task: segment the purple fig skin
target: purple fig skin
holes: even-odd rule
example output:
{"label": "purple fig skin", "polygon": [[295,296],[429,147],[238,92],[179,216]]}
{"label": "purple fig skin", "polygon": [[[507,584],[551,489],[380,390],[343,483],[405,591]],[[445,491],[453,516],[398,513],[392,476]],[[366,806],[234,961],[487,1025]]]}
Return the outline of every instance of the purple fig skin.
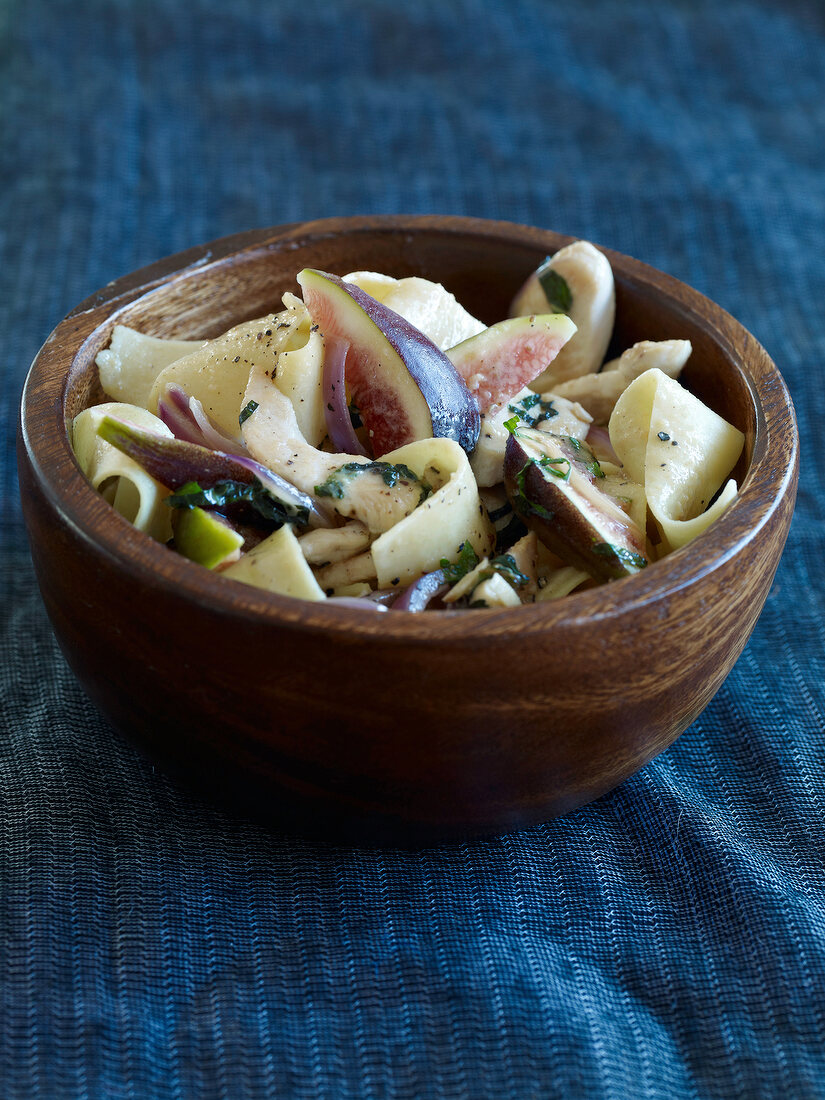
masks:
{"label": "purple fig skin", "polygon": [[196,481],[204,488],[210,488],[222,480],[234,480],[251,484],[255,475],[232,456],[192,442],[167,437],[139,428],[112,416],[106,416],[100,421],[99,436],[140,464],[152,477],[169,488],[177,488],[189,481]]}
{"label": "purple fig skin", "polygon": [[453,439],[469,454],[476,446],[480,429],[479,405],[446,355],[417,328],[353,284],[349,284],[333,274],[306,268],[298,276],[307,309],[323,335],[348,341],[350,348],[347,359],[347,380],[350,385],[364,423],[370,432],[376,457],[420,438],[438,437]]}
{"label": "purple fig skin", "polygon": [[[550,550],[569,564],[585,571],[597,581],[610,581],[636,573],[648,563],[643,535],[612,499],[597,486],[586,465],[577,459],[572,447],[565,448],[563,438],[544,433],[517,429],[508,439],[505,452],[505,487],[514,511]],[[535,460],[544,452],[554,459],[565,460],[544,468]],[[547,470],[554,469],[564,476],[556,476]],[[531,448],[532,435],[539,437]],[[620,553],[612,553],[609,547],[616,547]]]}
{"label": "purple fig skin", "polygon": [[311,498],[249,458],[231,455],[196,444],[156,434],[108,415],[102,418],[98,431],[100,437],[138,463],[154,478],[169,489],[176,490],[190,481],[195,481],[204,489],[212,488],[221,481],[236,481],[251,485],[256,478],[290,509],[297,511],[306,510],[310,517],[317,517],[320,525],[330,525],[318,515],[318,510]]}

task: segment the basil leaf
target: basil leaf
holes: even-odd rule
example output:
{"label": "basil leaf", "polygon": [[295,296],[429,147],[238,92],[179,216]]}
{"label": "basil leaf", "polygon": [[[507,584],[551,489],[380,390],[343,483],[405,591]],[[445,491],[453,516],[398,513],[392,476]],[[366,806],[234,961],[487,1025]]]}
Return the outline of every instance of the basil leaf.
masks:
{"label": "basil leaf", "polygon": [[346,463],[331,473],[324,482],[314,487],[317,495],[340,499],[344,496],[346,482],[350,479],[368,472],[377,473],[388,487],[394,487],[400,479],[418,485],[421,494],[420,501],[424,500],[432,491],[431,485],[421,481],[415,473],[403,463],[393,464],[381,461],[374,461],[366,463],[352,462]]}
{"label": "basil leaf", "polygon": [[170,508],[189,509],[197,507],[208,509],[224,509],[231,505],[244,504],[249,506],[262,517],[279,527],[292,523],[302,524],[308,521],[308,512],[305,508],[289,513],[284,505],[265,489],[257,478],[250,483],[229,480],[221,481],[204,490],[195,482],[189,482],[165,499]]}
{"label": "basil leaf", "polygon": [[492,570],[502,576],[512,587],[517,588],[525,587],[530,581],[529,577],[520,571],[515,560],[511,554],[504,554],[492,559],[490,563]]}
{"label": "basil leaf", "polygon": [[590,448],[576,437],[568,436],[559,436],[566,441],[575,454],[577,462],[583,466],[592,477],[604,479],[605,475],[598,461]]}
{"label": "basil leaf", "polygon": [[567,282],[560,274],[549,266],[550,258],[536,271],[538,279],[549,305],[557,312],[568,314],[573,305],[573,297]]}
{"label": "basil leaf", "polygon": [[259,403],[254,400],[250,400],[247,404],[241,411],[239,415],[239,426],[243,426],[245,422],[256,410],[259,406]]}
{"label": "basil leaf", "polygon": [[[549,420],[558,415],[558,411],[554,406],[552,400],[544,400],[540,394],[529,394],[514,404],[508,404],[508,410],[517,415],[521,422],[530,427],[534,427],[539,423]],[[507,420],[505,426],[512,422]],[[538,410],[534,411],[538,405]]]}
{"label": "basil leaf", "polygon": [[457,560],[453,563],[446,558],[441,559],[440,564],[446,582],[452,585],[456,583],[473,570],[478,564],[480,559],[470,541],[465,541],[460,546]]}
{"label": "basil leaf", "polygon": [[594,553],[606,557],[614,557],[624,563],[632,565],[638,568],[642,568],[646,567],[648,563],[644,557],[637,553],[626,548],[605,542],[594,544],[592,548]]}

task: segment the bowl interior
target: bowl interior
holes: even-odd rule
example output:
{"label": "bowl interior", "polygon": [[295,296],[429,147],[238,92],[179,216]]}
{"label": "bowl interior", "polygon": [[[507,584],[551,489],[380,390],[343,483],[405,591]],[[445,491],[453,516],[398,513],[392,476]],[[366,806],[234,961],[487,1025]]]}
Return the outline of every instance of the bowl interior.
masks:
{"label": "bowl interior", "polygon": [[[469,311],[488,324],[503,319],[518,288],[546,255],[572,240],[554,233],[491,231],[479,224],[460,229],[424,225],[419,229],[369,223],[338,234],[307,226],[181,270],[101,320],[71,365],[64,394],[67,421],[87,406],[103,399],[93,358],[108,342],[115,322],[158,337],[192,339],[217,336],[233,325],[279,309],[284,291],[300,292],[295,276],[302,267],[317,267],[339,274],[366,268],[399,277],[417,275],[443,283]],[[746,434],[746,446],[735,474],[740,484],[752,457],[758,421],[758,402],[739,350],[719,326],[720,312],[711,303],[666,276],[624,256],[608,251],[616,278],[617,302],[616,325],[608,356],[615,354],[641,340],[690,339],[694,350],[682,377],[689,389]]]}

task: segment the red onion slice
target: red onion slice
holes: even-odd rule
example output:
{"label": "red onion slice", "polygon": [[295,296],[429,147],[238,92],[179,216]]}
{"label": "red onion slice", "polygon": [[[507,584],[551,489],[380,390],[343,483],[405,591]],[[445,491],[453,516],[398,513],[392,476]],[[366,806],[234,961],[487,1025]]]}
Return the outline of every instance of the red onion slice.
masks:
{"label": "red onion slice", "polygon": [[327,432],[335,450],[344,453],[369,457],[368,453],[359,439],[353,427],[346,397],[345,366],[349,345],[346,341],[336,338],[324,336],[324,360],[322,376],[323,399]]}
{"label": "red onion slice", "polygon": [[244,455],[248,453],[246,446],[221,432],[208,416],[199,400],[190,396],[189,401],[190,411],[202,433],[204,444],[229,453]]}
{"label": "red onion slice", "polygon": [[245,446],[225,435],[213,424],[198,399],[189,397],[181,387],[174,383],[167,383],[158,402],[158,415],[179,441],[208,449],[220,455],[231,455],[239,465],[250,471],[272,495],[285,504],[293,506],[295,510],[308,509],[310,527],[335,527],[335,521],[327,510],[315,503],[313,499],[282,477],[251,458]]}
{"label": "red onion slice", "polygon": [[425,574],[408,587],[392,604],[392,609],[413,612],[424,611],[433,599],[447,592],[451,586],[446,582],[443,570],[439,569],[435,571]]}
{"label": "red onion slice", "polygon": [[244,456],[248,453],[245,446],[221,432],[211,420],[198,399],[191,397],[176,383],[167,383],[158,401],[158,416],[178,439],[225,453]]}
{"label": "red onion slice", "polygon": [[364,599],[390,607],[399,595],[399,589],[376,589],[362,598]]}
{"label": "red onion slice", "polygon": [[[172,384],[167,384],[159,398],[157,412],[158,416],[171,431],[175,437],[183,442],[201,445],[201,435],[189,414],[188,398],[180,388]],[[180,396],[185,402],[185,408],[181,406]]]}
{"label": "red onion slice", "polygon": [[591,425],[588,431],[585,442],[592,447],[595,445],[599,450],[599,453],[607,460],[612,462],[616,465],[621,466],[622,464],[615,452],[612,446],[607,428],[595,425]]}

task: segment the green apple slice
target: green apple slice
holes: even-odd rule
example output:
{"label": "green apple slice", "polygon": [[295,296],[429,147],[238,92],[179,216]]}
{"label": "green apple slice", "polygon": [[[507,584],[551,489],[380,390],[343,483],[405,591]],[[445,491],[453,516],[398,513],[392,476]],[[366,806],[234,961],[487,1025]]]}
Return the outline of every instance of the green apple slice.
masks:
{"label": "green apple slice", "polygon": [[210,569],[235,561],[239,558],[244,539],[222,516],[198,507],[176,511],[173,517],[173,529],[176,549],[183,556]]}

